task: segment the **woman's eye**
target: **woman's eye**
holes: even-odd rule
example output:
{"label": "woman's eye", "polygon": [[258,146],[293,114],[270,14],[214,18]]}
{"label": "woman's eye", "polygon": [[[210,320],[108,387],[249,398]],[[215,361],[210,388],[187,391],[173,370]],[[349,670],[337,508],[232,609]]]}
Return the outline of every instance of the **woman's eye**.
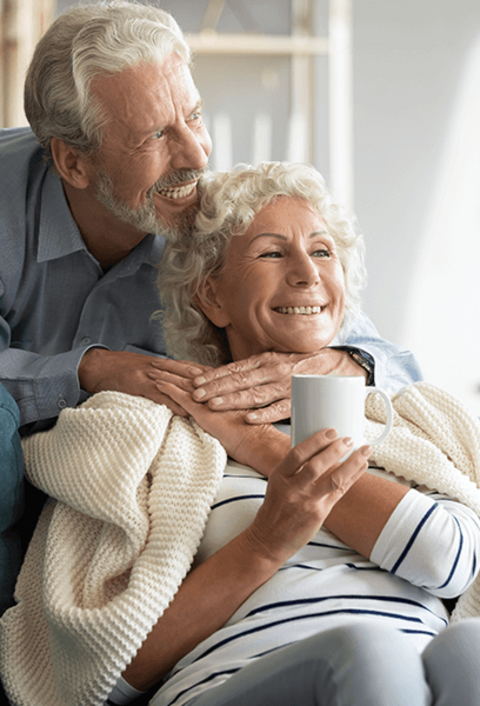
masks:
{"label": "woman's eye", "polygon": [[325,258],[330,257],[331,253],[328,249],[329,248],[322,248],[313,252],[312,255],[314,257],[318,257]]}
{"label": "woman's eye", "polygon": [[264,253],[259,257],[263,258],[278,258],[282,257],[282,253],[279,251],[269,251],[271,252]]}

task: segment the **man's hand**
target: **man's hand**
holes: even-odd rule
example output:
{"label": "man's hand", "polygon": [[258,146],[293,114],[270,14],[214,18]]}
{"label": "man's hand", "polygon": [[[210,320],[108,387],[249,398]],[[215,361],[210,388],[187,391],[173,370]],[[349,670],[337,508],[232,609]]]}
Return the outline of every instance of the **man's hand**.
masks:
{"label": "man's hand", "polygon": [[78,369],[78,375],[81,388],[87,392],[92,393],[109,390],[117,391],[145,397],[161,404],[166,404],[174,413],[185,417],[189,414],[180,405],[160,391],[148,373],[159,369],[167,371],[186,381],[202,374],[206,374],[210,370],[205,366],[167,359],[163,359],[127,351],[111,351],[101,348],[91,348],[84,354]]}
{"label": "man's hand", "polygon": [[346,351],[330,348],[326,348],[314,354],[278,353],[269,352],[254,356],[242,361],[237,361],[216,369],[209,369],[193,379],[194,392],[192,397],[198,402],[207,403],[212,410],[223,411],[237,409],[256,409],[246,414],[245,419],[248,423],[255,424],[273,423],[291,417],[291,376],[295,374],[331,374],[357,376],[366,376],[366,371],[354,361]]}

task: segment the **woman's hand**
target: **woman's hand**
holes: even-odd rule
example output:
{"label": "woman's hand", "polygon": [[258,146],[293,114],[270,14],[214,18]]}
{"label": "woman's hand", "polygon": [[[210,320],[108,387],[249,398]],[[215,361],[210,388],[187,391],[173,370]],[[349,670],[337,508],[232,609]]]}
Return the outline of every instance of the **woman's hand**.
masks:
{"label": "woman's hand", "polygon": [[268,482],[265,499],[252,524],[191,571],[181,585],[172,602],[149,634],[133,660],[123,673],[124,678],[137,689],[147,689],[166,675],[176,663],[197,645],[221,627],[255,590],[275,574],[285,561],[307,543],[317,531],[329,510],[366,469],[368,449],[356,451],[340,466],[339,461],[345,454],[348,444],[344,439],[334,439],[336,432],[325,430],[316,434],[289,451],[275,468]]}
{"label": "woman's hand", "polygon": [[193,388],[192,379],[185,378],[163,371],[149,373],[161,394],[169,397],[175,404],[183,409],[192,416],[201,428],[219,440],[229,456],[238,462],[252,467],[259,472],[268,476],[271,470],[287,453],[290,447],[290,437],[279,431],[269,424],[257,425],[253,426],[246,423],[244,418],[245,410],[234,410],[226,412],[214,411],[206,405],[194,401],[192,396]]}
{"label": "woman's hand", "polygon": [[342,464],[338,463],[352,445],[351,439],[336,439],[336,432],[332,429],[321,431],[294,447],[272,471],[269,477],[265,499],[252,524],[245,532],[252,545],[252,551],[263,553],[267,558],[277,560],[282,564],[306,544],[317,532],[334,506],[366,471],[371,448],[366,446],[354,452]]}

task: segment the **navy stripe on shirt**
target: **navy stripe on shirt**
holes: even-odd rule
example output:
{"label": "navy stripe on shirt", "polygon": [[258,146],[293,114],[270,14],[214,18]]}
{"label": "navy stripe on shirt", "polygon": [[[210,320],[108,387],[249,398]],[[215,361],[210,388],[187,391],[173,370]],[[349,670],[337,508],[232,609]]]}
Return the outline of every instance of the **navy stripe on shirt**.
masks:
{"label": "navy stripe on shirt", "polygon": [[353,600],[368,601],[373,600],[414,606],[422,609],[430,613],[442,621],[447,625],[448,621],[435,613],[423,604],[418,601],[402,597],[371,594],[366,595],[360,594],[333,594],[335,595],[296,599],[285,601],[272,602],[256,608],[248,612],[244,618],[263,612],[282,607],[297,605],[308,605],[333,600]]}
{"label": "navy stripe on shirt", "polygon": [[457,524],[460,535],[459,548],[451,570],[449,575],[445,583],[438,588],[442,589],[450,583],[458,565],[459,561],[462,551],[464,542],[464,538],[459,521],[453,514],[453,518]]}
{"label": "navy stripe on shirt", "polygon": [[259,498],[264,499],[264,494],[250,494],[246,495],[240,495],[220,501],[212,505],[211,510],[212,511],[224,505],[232,503],[239,501],[242,501],[250,499]]}
{"label": "navy stripe on shirt", "polygon": [[435,503],[427,512],[417,526],[404,549],[402,553],[394,566],[391,571],[391,573],[395,574],[399,567],[405,559],[422,528],[428,519],[435,509],[439,507],[438,503]]}
{"label": "navy stripe on shirt", "polygon": [[343,614],[362,615],[371,615],[384,617],[393,619],[422,624],[421,619],[417,617],[404,615],[390,612],[370,609],[346,608],[306,614],[308,615],[293,616],[249,629],[226,638],[213,645],[200,655],[193,660],[192,664],[204,658],[226,644],[230,643],[243,638],[247,636],[285,624],[302,620],[309,620],[313,618],[319,618],[327,616]]}

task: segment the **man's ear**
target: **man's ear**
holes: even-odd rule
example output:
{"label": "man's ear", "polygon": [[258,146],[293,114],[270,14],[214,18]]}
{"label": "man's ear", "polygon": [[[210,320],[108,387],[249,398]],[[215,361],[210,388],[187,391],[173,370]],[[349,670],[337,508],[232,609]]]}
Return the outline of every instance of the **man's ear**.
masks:
{"label": "man's ear", "polygon": [[90,183],[90,179],[88,174],[86,158],[73,148],[66,144],[63,140],[53,137],[50,146],[55,165],[62,178],[69,184],[75,188],[80,189],[86,188]]}
{"label": "man's ear", "polygon": [[213,324],[219,328],[225,328],[230,322],[229,316],[225,310],[221,299],[218,295],[217,288],[218,281],[214,277],[210,276],[200,288],[195,297],[195,302],[204,314]]}

